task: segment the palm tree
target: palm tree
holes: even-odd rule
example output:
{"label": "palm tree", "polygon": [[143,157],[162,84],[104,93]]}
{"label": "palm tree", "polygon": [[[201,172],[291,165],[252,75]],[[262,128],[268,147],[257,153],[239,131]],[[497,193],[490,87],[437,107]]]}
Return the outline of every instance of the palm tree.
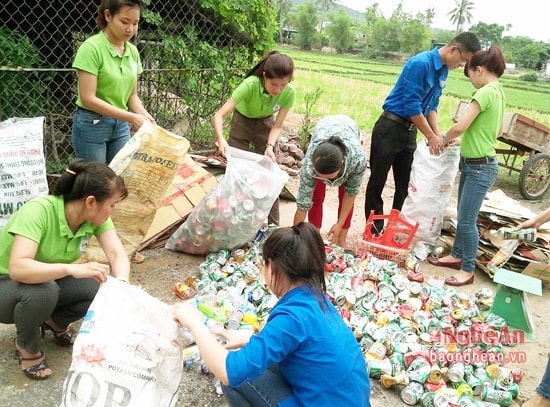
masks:
{"label": "palm tree", "polygon": [[335,7],[339,2],[339,0],[317,0],[316,3],[316,4],[320,5],[323,10],[327,10],[327,11],[331,8]]}
{"label": "palm tree", "polygon": [[450,16],[450,21],[452,24],[456,24],[456,31],[460,32],[467,21],[468,24],[472,20],[473,16],[471,12],[475,7],[474,2],[470,0],[455,0],[456,7],[447,14]]}

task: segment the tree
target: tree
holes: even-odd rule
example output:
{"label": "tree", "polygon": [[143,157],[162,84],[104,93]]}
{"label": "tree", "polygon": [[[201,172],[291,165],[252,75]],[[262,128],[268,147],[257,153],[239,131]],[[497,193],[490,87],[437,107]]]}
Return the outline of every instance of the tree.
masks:
{"label": "tree", "polygon": [[278,26],[279,38],[279,43],[284,43],[283,33],[283,29],[287,24],[287,16],[291,6],[291,0],[276,0],[276,4],[277,18],[276,16]]}
{"label": "tree", "polygon": [[502,35],[506,27],[494,23],[492,24],[488,24],[481,22],[471,27],[470,31],[476,34],[480,41],[482,48],[487,49],[489,48],[491,44],[500,44],[502,40]]}
{"label": "tree", "polygon": [[327,28],[332,45],[336,49],[338,53],[343,53],[347,51],[353,44],[354,40],[354,34],[351,28],[351,19],[344,11],[340,10],[337,15],[332,17],[332,24]]}
{"label": "tree", "polygon": [[321,9],[328,11],[330,8],[334,8],[339,2],[339,0],[316,0],[316,4],[321,6]]}
{"label": "tree", "polygon": [[317,37],[316,27],[319,22],[319,19],[317,15],[317,10],[314,4],[309,2],[299,5],[296,15],[296,26],[298,31],[297,42],[301,49],[306,50],[310,50]]}
{"label": "tree", "polygon": [[465,23],[470,23],[473,17],[471,12],[475,7],[473,1],[467,0],[455,0],[456,7],[447,14],[450,16],[450,21],[452,24],[456,24],[456,31],[458,32],[462,31]]}

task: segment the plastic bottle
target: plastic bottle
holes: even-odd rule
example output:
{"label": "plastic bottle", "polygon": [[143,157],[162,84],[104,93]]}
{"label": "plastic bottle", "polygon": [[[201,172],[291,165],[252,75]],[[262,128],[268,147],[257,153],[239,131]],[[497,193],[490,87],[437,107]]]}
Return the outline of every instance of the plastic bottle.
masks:
{"label": "plastic bottle", "polygon": [[494,273],[498,270],[500,266],[503,266],[506,262],[513,254],[516,249],[519,245],[519,240],[503,240],[500,248],[487,265],[487,268]]}
{"label": "plastic bottle", "polygon": [[198,309],[206,316],[213,319],[223,325],[228,321],[228,317],[224,311],[221,307],[217,307],[210,303],[206,301],[198,301]]}
{"label": "plastic bottle", "polygon": [[505,245],[507,241],[524,241],[533,242],[537,240],[536,228],[528,228],[517,230],[511,228],[503,227],[497,230],[489,230],[489,239],[494,246],[501,248],[504,243]]}

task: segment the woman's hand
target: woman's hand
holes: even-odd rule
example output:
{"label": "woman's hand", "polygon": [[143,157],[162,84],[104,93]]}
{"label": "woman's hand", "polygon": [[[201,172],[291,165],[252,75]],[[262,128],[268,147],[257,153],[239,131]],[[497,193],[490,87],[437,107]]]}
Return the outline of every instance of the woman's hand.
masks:
{"label": "woman's hand", "polygon": [[215,144],[217,147],[219,154],[226,158],[229,146],[226,139],[222,137],[221,140],[219,137],[217,140],[215,143]]}
{"label": "woman's hand", "polygon": [[201,325],[203,324],[204,315],[198,310],[195,304],[191,301],[192,302],[179,303],[174,306],[173,315],[174,319],[186,328],[192,330],[194,326]]}
{"label": "woman's hand", "polygon": [[110,266],[108,265],[96,262],[91,262],[87,263],[73,264],[70,274],[75,278],[92,278],[101,283],[106,282],[107,278],[110,273]]}
{"label": "woman's hand", "polygon": [[265,150],[264,155],[268,157],[275,163],[277,163],[276,158],[276,156],[274,152],[274,149],[272,145],[267,145],[266,149]]}
{"label": "woman's hand", "polygon": [[245,330],[241,331],[236,331],[223,330],[218,334],[225,339],[224,347],[227,349],[237,349],[241,348],[249,342],[250,337],[252,333],[246,332]]}

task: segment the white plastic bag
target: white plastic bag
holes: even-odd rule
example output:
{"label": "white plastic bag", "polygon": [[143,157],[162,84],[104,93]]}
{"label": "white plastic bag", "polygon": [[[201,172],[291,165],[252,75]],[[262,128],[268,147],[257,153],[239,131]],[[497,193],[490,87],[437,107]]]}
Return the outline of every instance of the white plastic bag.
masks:
{"label": "white plastic bag", "polygon": [[172,317],[171,307],[148,294],[140,288],[110,277],[101,286],[84,319],[73,347],[72,363],[63,385],[62,399],[60,407],[86,407],[121,406],[134,407],[151,406],[173,406],[177,403],[178,390],[182,375],[182,356],[181,337],[176,323]]}
{"label": "white plastic bag", "polygon": [[267,217],[273,204],[281,192],[289,175],[268,157],[230,147],[227,156],[227,165],[225,175],[218,185],[210,191],[193,210],[187,219],[173,234],[166,243],[166,248],[193,254],[204,254],[225,249],[229,250],[242,246],[247,242],[253,239]]}
{"label": "white plastic bag", "polygon": [[423,141],[418,144],[414,155],[407,197],[400,212],[403,219],[410,223],[419,222],[419,227],[415,235],[415,241],[413,249],[414,254],[421,260],[425,260],[434,247],[440,234],[443,223],[443,216],[451,196],[460,158],[460,146],[446,147],[439,156],[431,155],[427,143]]}

